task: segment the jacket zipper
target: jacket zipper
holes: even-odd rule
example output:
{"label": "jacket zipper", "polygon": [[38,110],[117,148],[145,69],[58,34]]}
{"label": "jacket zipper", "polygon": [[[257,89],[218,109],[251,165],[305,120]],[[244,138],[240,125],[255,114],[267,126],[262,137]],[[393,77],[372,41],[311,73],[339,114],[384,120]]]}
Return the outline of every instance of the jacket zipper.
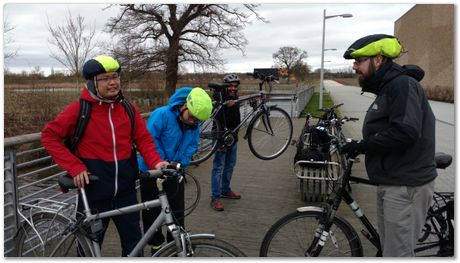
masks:
{"label": "jacket zipper", "polygon": [[117,194],[118,188],[118,161],[116,151],[116,140],[114,127],[112,119],[111,112],[113,108],[114,104],[110,104],[109,111],[109,121],[111,128],[113,144],[113,154],[115,166],[115,185],[114,198]]}

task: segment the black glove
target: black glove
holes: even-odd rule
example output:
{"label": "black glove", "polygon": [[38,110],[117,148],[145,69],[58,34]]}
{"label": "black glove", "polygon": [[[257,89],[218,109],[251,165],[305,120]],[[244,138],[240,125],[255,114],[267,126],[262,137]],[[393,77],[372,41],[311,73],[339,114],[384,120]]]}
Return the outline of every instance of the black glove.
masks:
{"label": "black glove", "polygon": [[349,155],[350,156],[356,156],[362,153],[365,153],[366,151],[366,142],[363,140],[359,142],[357,141],[353,141],[346,144],[340,149],[340,153],[345,153]]}

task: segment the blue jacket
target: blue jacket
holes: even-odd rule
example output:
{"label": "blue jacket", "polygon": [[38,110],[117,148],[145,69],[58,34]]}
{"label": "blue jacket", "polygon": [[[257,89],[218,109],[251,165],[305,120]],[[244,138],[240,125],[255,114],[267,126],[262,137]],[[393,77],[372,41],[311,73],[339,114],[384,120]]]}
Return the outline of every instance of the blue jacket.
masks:
{"label": "blue jacket", "polygon": [[[183,87],[178,90],[170,97],[169,104],[165,106],[156,109],[150,116],[147,123],[147,128],[154,140],[157,151],[162,159],[171,162],[180,162],[183,168],[188,166],[191,158],[198,148],[200,131],[199,126],[190,126],[185,124],[180,121],[180,114],[179,107],[185,103],[186,99],[192,88],[188,87]],[[141,156],[138,157],[139,169],[143,172],[149,169],[148,168]]]}

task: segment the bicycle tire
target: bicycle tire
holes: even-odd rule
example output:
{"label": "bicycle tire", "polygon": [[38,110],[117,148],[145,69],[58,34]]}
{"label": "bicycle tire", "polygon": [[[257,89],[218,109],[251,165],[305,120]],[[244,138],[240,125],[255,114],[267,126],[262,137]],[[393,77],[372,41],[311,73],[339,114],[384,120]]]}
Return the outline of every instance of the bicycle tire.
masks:
{"label": "bicycle tire", "polygon": [[18,257],[47,257],[57,243],[61,239],[71,220],[64,216],[50,212],[40,212],[33,214],[30,220],[34,227],[25,221],[20,227],[15,238],[15,255]]}
{"label": "bicycle tire", "polygon": [[[184,183],[185,191],[184,195],[185,201],[186,204],[190,203],[190,205],[184,209],[184,217],[185,217],[191,214],[195,209],[198,205],[201,197],[201,189],[200,184],[197,178],[193,175],[191,173],[185,172]],[[189,182],[193,180],[193,183]],[[196,193],[196,195],[193,194]]]}
{"label": "bicycle tire", "polygon": [[[315,235],[315,231],[319,224],[318,221],[323,215],[322,211],[313,210],[301,211],[297,211],[284,216],[273,225],[266,234],[261,245],[260,252],[260,257],[305,257],[306,250],[310,245]],[[330,235],[319,256],[324,257],[342,257],[349,256],[358,257],[363,255],[361,242],[356,232],[349,223],[340,217],[336,216],[333,221],[330,233],[334,233],[338,246],[334,246]]]}
{"label": "bicycle tire", "polygon": [[90,249],[91,240],[81,233],[77,231],[73,231],[75,232],[70,232],[58,243],[53,251],[50,256],[53,257],[93,257],[95,256],[91,248]]}
{"label": "bicycle tire", "polygon": [[[231,244],[216,238],[212,237],[193,237],[193,235],[190,239],[192,244],[191,245],[194,252],[190,257],[247,257],[244,253],[237,248]],[[157,257],[173,257],[177,256],[177,250],[176,245],[174,241],[168,243],[165,248],[159,251],[158,253],[153,256]]]}
{"label": "bicycle tire", "polygon": [[214,118],[212,117],[200,125],[200,140],[198,148],[194,155],[191,157],[190,165],[197,165],[205,161],[211,157],[217,149],[218,139],[220,134],[222,134],[222,124]]}
{"label": "bicycle tire", "polygon": [[[293,129],[292,121],[287,112],[280,108],[276,107],[270,107],[268,116],[264,111],[259,112],[251,121],[248,127],[248,142],[251,152],[260,159],[265,160],[270,160],[279,157],[287,148],[291,142],[292,139]],[[266,130],[270,128],[273,132],[273,134]]]}

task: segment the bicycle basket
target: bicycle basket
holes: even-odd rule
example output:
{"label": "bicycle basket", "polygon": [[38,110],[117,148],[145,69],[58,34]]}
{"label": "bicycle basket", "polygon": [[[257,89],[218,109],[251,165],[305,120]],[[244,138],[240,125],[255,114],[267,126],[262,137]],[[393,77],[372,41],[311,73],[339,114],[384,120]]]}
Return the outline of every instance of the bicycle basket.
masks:
{"label": "bicycle basket", "polygon": [[324,161],[327,161],[327,156],[318,148],[320,147],[309,147],[303,149],[295,155],[294,159],[294,163],[296,163],[300,161],[306,161],[304,162],[300,162],[299,165],[303,167],[317,168],[321,168],[324,164]]}

